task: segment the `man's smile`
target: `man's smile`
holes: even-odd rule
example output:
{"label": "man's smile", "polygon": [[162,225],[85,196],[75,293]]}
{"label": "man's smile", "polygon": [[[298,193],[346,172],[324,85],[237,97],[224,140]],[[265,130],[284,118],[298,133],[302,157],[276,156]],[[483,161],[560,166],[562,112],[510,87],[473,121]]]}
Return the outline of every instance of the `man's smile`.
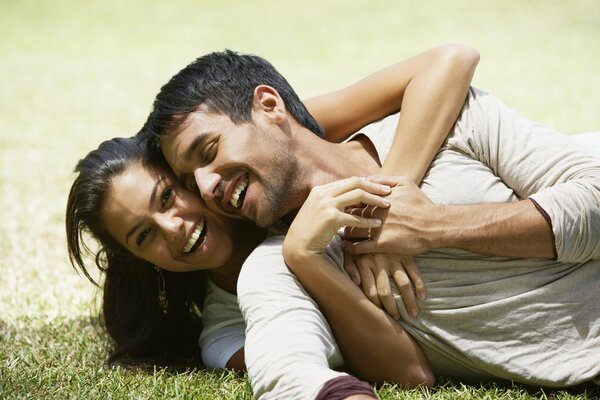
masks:
{"label": "man's smile", "polygon": [[249,174],[246,172],[241,172],[234,177],[226,187],[220,202],[223,210],[224,211],[229,214],[239,215],[242,211],[242,209],[248,188],[249,184]]}
{"label": "man's smile", "polygon": [[239,209],[243,203],[245,195],[245,191],[248,185],[248,177],[243,177],[245,178],[241,179],[233,191],[233,193],[229,202],[233,207]]}

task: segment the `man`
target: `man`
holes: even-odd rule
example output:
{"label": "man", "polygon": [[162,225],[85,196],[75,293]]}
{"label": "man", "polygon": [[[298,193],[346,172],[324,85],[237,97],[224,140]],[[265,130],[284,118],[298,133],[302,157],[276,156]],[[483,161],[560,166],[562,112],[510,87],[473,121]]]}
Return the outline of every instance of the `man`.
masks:
{"label": "man", "polygon": [[[437,205],[433,203],[414,185],[404,181],[392,191],[392,204],[402,204],[392,208],[381,231],[376,237],[381,250],[393,250],[402,254],[418,254],[439,248],[452,247],[485,254],[546,259],[555,258],[562,263],[582,263],[599,257],[598,234],[600,171],[597,158],[580,155],[577,148],[565,138],[551,134],[505,109],[489,96],[472,90],[460,118],[443,151],[434,162],[422,187]],[[377,173],[379,157],[385,158],[385,143],[377,143],[374,135],[343,145],[321,143],[319,138],[306,132],[311,123],[299,114],[293,94],[277,86],[282,82],[268,77],[269,64],[242,57],[238,65],[224,64],[207,74],[213,60],[200,60],[176,76],[159,94],[148,127],[160,134],[162,149],[169,163],[184,182],[196,181],[202,195],[209,205],[229,215],[237,215],[252,219],[260,226],[267,226],[298,208],[314,186],[349,176]],[[217,95],[207,98],[200,96],[196,107],[183,108],[172,101],[181,95],[177,91],[187,74],[206,76],[209,83],[206,90]],[[210,80],[218,74],[256,77],[239,91],[226,79]],[[428,354],[431,358],[435,352],[446,351],[446,358],[439,363],[460,365],[464,362],[442,343]],[[481,368],[472,372],[474,377],[494,376],[494,372]],[[227,100],[247,113],[238,115],[227,110]],[[557,378],[558,384],[574,384],[568,377]],[[526,268],[540,268],[546,264],[533,263]],[[222,59],[236,59],[235,55],[227,54]],[[592,378],[598,371],[589,371],[587,377]],[[543,382],[534,376],[531,383]],[[511,378],[509,372],[497,376]],[[478,181],[484,188],[472,187]],[[597,329],[597,321],[592,321],[593,330]],[[239,299],[244,311],[244,298]],[[486,360],[477,355],[484,365]]]}

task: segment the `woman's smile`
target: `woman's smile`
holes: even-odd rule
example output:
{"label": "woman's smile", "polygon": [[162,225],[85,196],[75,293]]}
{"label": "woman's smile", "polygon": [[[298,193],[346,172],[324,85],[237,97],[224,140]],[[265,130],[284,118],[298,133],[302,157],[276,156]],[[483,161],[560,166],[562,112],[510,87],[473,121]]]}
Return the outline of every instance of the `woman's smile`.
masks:
{"label": "woman's smile", "polygon": [[203,269],[217,269],[226,264],[233,254],[233,232],[230,220],[209,210],[197,194],[186,190],[177,182],[173,174],[167,169],[145,167],[140,163],[134,163],[120,174],[114,177],[103,210],[103,215],[109,233],[120,243],[135,255],[160,267],[171,271],[180,272]]}

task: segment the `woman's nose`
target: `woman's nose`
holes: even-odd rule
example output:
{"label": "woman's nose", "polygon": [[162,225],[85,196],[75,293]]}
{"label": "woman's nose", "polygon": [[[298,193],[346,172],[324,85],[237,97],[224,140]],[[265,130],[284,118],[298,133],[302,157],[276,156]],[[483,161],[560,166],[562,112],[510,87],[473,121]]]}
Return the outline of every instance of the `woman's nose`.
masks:
{"label": "woman's nose", "polygon": [[162,214],[158,217],[158,224],[163,232],[165,237],[168,241],[173,241],[179,239],[184,233],[183,224],[183,220],[179,217],[171,215],[166,214]]}

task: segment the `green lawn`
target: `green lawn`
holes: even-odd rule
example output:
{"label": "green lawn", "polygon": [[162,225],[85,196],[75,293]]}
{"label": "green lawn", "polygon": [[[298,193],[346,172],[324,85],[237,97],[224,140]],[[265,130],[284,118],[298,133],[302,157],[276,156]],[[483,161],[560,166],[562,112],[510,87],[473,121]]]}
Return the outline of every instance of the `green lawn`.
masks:
{"label": "green lawn", "polygon": [[[432,2],[400,1],[227,1],[7,0],[0,3],[0,216],[0,398],[251,398],[247,380],[228,373],[158,371],[152,374],[103,367],[108,341],[97,324],[97,291],[71,268],[66,255],[63,217],[67,191],[73,178],[71,171],[77,160],[107,137],[132,135],[139,129],[161,84],[184,65],[205,52],[229,48],[261,55],[274,62],[304,98],[341,87],[374,70],[435,45],[449,41],[469,43],[482,53],[474,84],[492,92],[525,114],[568,133],[600,129],[600,8],[596,0],[476,1],[461,0]],[[540,392],[517,386],[472,387],[449,382],[431,391],[403,391],[386,385],[379,393],[386,399],[419,398],[445,398],[450,399],[595,398],[600,392]]]}

